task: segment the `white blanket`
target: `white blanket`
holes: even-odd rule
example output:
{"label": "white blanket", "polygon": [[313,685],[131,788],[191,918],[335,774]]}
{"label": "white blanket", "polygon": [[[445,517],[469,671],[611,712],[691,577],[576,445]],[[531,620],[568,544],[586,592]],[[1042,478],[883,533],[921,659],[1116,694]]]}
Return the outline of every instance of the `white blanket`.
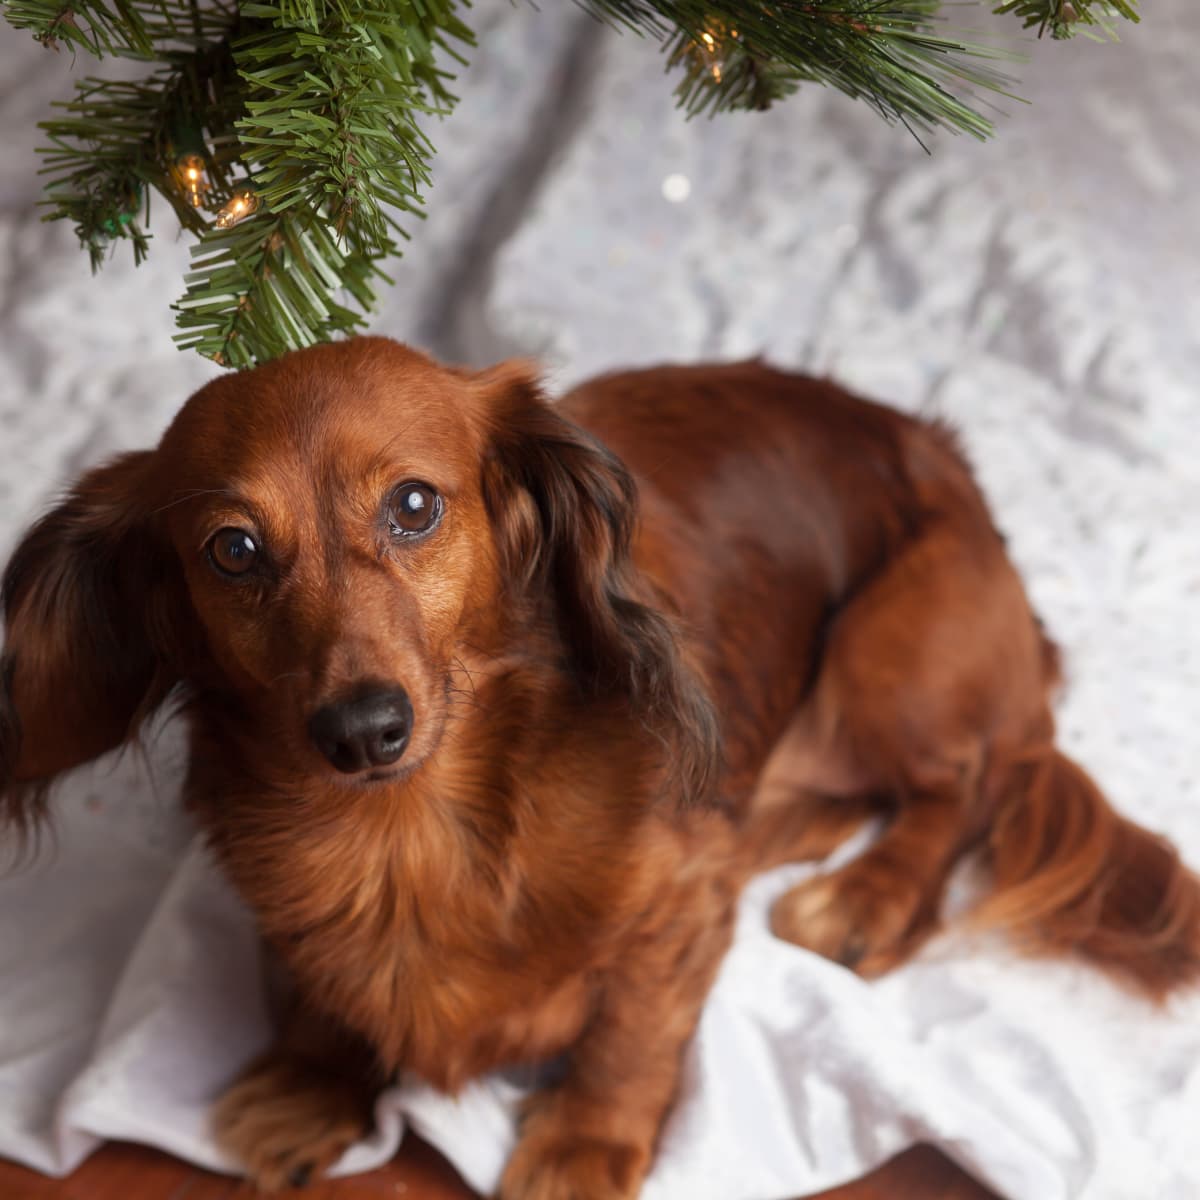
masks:
{"label": "white blanket", "polygon": [[[1023,91],[1038,103],[1013,114],[992,146],[938,138],[931,157],[862,108],[813,88],[769,114],[684,123],[648,46],[602,33],[571,10],[479,6],[485,34],[457,116],[432,131],[442,153],[431,205],[375,329],[480,362],[507,348],[541,353],[560,385],[611,365],[767,352],[777,363],[824,372],[906,407],[943,413],[959,425],[1039,608],[1068,653],[1070,687],[1062,709],[1063,740],[1129,814],[1170,835],[1200,865],[1200,527],[1200,250],[1193,231],[1200,180],[1193,78],[1200,24],[1191,0],[1160,0],[1121,46],[1038,46]],[[769,936],[766,906],[802,867],[757,880],[743,903],[737,939],[708,1003],[646,1197],[654,1200],[772,1200],[841,1183],[919,1139],[932,1142],[1011,1200],[1193,1200],[1200,1195],[1200,997],[1154,1012],[1076,965],[1022,962],[997,943],[938,942],[912,964],[873,984]],[[32,868],[0,880],[0,1152],[49,1173],[66,1173],[104,1138],[129,1138],[223,1169],[205,1126],[209,1102],[268,1037],[252,923],[176,811],[182,754],[177,730],[165,729],[147,752],[80,770],[57,791],[58,848]],[[162,221],[150,263],[135,273],[123,252],[93,281],[67,229],[37,223],[32,121],[50,96],[64,94],[69,65],[0,27],[0,97],[10,170],[0,189],[0,558],[61,483],[108,452],[152,442],[184,396],[215,370],[172,349],[167,303],[179,293],[186,252]],[[387,1160],[407,1123],[440,1148],[480,1190],[493,1185],[511,1142],[516,1081],[493,1077],[451,1102],[410,1081],[380,1099],[378,1133],[340,1164],[353,1171]],[[688,178],[690,198],[672,204],[661,186],[670,174]]]}

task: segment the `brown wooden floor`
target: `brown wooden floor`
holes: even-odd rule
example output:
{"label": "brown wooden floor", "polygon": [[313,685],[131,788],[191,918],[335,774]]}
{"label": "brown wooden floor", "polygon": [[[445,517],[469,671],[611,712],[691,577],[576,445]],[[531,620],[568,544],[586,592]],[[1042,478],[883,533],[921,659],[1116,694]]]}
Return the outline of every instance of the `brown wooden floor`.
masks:
{"label": "brown wooden floor", "polygon": [[[116,1143],[95,1154],[67,1179],[55,1181],[0,1161],[0,1197],[4,1200],[250,1200],[256,1194],[244,1183],[196,1169],[154,1150]],[[318,1182],[301,1191],[279,1193],[277,1200],[474,1200],[474,1195],[436,1152],[410,1136],[395,1161],[380,1170],[336,1182]],[[922,1145],[904,1153],[860,1182],[819,1194],[822,1200],[996,1200],[992,1193],[981,1187],[934,1149]]]}

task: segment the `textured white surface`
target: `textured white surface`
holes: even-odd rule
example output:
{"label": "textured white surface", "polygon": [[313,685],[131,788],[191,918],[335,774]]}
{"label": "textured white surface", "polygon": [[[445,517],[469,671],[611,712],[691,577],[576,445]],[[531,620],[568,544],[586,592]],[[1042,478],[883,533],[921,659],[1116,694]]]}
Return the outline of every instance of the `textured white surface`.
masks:
{"label": "textured white surface", "polygon": [[[686,123],[675,111],[651,48],[600,33],[569,10],[479,6],[488,46],[463,82],[464,106],[436,132],[440,152],[431,219],[420,228],[375,328],[470,361],[509,351],[539,352],[560,385],[619,364],[766,353],[781,364],[830,373],[866,392],[958,423],[1037,603],[1068,655],[1070,686],[1062,707],[1063,739],[1128,813],[1172,835],[1200,864],[1200,384],[1200,160],[1194,87],[1200,20],[1190,0],[1160,0],[1120,46],[1036,46],[1019,105],[988,147],[942,137],[930,156],[862,108],[813,88],[770,114]],[[1200,1194],[1200,1000],[1154,1014],[1077,967],[1016,961],[1000,946],[945,943],[874,986],[769,937],[762,914],[792,869],[757,882],[744,902],[740,930],[688,1059],[685,1095],[668,1127],[647,1200],[766,1200],[832,1185],[917,1139],[933,1140],[1012,1200],[1191,1200]],[[148,753],[82,770],[60,790],[57,856],[0,883],[0,1152],[63,1173],[107,1135],[152,1142],[201,1163],[221,1165],[204,1132],[207,1102],[266,1036],[252,927],[175,812],[181,752],[169,729]],[[186,249],[160,228],[150,263],[136,273],[121,254],[93,282],[68,230],[36,220],[32,119],[65,85],[69,60],[52,58],[0,27],[0,96],[9,171],[0,188],[0,558],[36,510],[81,467],[121,448],[147,444],[211,367],[173,351],[166,303],[178,294]],[[348,1170],[384,1160],[396,1145],[403,1113],[480,1187],[491,1185],[510,1141],[514,1084],[490,1079],[452,1102],[412,1084],[384,1098],[380,1133],[346,1160]],[[686,199],[667,200],[663,182],[676,174],[691,184]]]}

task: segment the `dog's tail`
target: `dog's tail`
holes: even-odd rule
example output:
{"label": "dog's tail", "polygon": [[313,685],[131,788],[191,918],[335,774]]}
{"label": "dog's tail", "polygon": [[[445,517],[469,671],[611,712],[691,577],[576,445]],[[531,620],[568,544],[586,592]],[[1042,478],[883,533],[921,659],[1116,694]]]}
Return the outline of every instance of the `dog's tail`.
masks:
{"label": "dog's tail", "polygon": [[997,773],[998,808],[988,839],[995,892],[974,913],[971,924],[1008,930],[1033,952],[1076,952],[1116,978],[1159,1000],[1175,988],[1200,979],[1200,879],[1185,867],[1172,845],[1116,813],[1086,771],[1049,744],[1004,764]]}

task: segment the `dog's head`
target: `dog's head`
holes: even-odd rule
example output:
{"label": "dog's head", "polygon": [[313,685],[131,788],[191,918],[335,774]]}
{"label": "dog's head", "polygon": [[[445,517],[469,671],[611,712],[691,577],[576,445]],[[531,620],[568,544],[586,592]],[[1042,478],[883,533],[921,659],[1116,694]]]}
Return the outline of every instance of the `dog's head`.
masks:
{"label": "dog's head", "polygon": [[713,721],[682,665],[670,624],[642,593],[629,557],[636,502],[631,478],[615,457],[543,401],[527,369],[509,365],[476,375],[442,368],[415,352],[383,339],[362,339],[300,352],[248,373],[217,378],[190,399],[154,451],[130,454],[87,475],[18,545],[2,584],[7,636],[0,682],[0,785],[11,818],[27,818],[39,783],[126,740],[179,683],[220,717],[245,770],[265,780],[305,776],[368,784],[414,770],[436,751],[466,659],[501,655],[535,635],[582,694],[616,702],[670,745],[686,793],[705,791],[714,751]]}

